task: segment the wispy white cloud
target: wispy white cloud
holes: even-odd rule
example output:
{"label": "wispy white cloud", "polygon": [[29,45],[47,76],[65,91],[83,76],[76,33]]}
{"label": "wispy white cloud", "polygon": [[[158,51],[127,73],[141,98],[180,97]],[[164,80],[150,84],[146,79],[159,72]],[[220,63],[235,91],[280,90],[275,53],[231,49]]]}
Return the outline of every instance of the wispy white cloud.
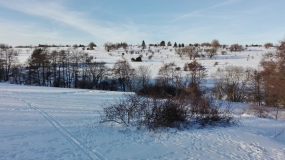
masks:
{"label": "wispy white cloud", "polygon": [[[5,43],[11,45],[26,45],[42,43],[46,36],[50,34],[47,30],[43,30],[38,28],[37,25],[29,25],[31,26],[26,25],[23,27],[18,28],[23,24],[19,22],[15,22],[7,20],[1,20],[0,25],[1,25],[0,30],[0,43]],[[59,42],[60,38],[56,35],[53,35],[49,38],[54,42],[49,41],[43,43],[55,43]]]}
{"label": "wispy white cloud", "polygon": [[21,12],[25,14],[36,16],[43,17],[50,20],[60,22],[82,31],[93,36],[106,41],[111,37],[114,41],[125,39],[129,40],[134,38],[134,34],[137,37],[145,35],[140,30],[138,33],[138,29],[136,25],[130,23],[120,24],[115,25],[111,23],[111,25],[98,21],[93,18],[88,18],[87,13],[75,11],[73,10],[69,10],[64,4],[57,1],[44,1],[26,0],[20,1],[12,0],[7,1],[0,1],[0,5],[7,8]]}
{"label": "wispy white cloud", "polygon": [[[99,5],[95,4],[92,0],[86,2],[90,5],[76,6],[75,1],[63,0],[51,0],[47,1],[39,0],[0,0],[0,13],[5,16],[0,16],[0,43],[7,43],[11,45],[24,45],[44,43],[53,44],[72,44],[79,43],[86,44],[93,40],[97,45],[101,45],[108,41],[115,42],[140,43],[144,40],[148,43],[154,43],[162,41],[173,41],[188,43],[210,41],[215,38],[227,43],[237,42],[234,37],[244,34],[242,40],[246,42],[247,36],[253,33],[256,34],[267,31],[270,33],[280,26],[284,26],[284,22],[277,18],[284,13],[281,7],[284,0],[275,1],[269,4],[265,3],[240,0],[225,0],[221,3],[206,7],[204,3],[197,3],[196,7],[203,8],[181,16],[176,13],[181,13],[179,9],[188,10],[182,3],[175,5],[165,5],[164,11],[158,9],[154,11],[150,10],[144,12],[133,10],[125,10],[125,8],[136,8],[138,4],[135,2],[125,6],[119,6],[120,2],[112,1],[109,3],[98,1]],[[195,21],[183,21],[187,18],[195,18]],[[147,5],[138,7],[147,9]],[[158,6],[158,2],[153,4]],[[281,34],[273,33],[279,36]],[[242,4],[241,1],[246,2]]]}
{"label": "wispy white cloud", "polygon": [[243,0],[228,0],[226,1],[221,3],[205,8],[189,13],[181,16],[175,19],[170,22],[171,23],[178,21],[178,20],[193,16],[196,16],[200,14],[197,14],[208,10],[222,7],[230,5],[232,5],[241,1]]}

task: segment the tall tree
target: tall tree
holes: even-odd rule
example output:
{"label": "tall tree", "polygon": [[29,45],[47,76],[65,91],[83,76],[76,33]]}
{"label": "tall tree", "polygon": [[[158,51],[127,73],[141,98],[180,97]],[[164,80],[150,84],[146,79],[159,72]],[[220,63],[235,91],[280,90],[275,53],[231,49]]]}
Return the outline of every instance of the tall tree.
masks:
{"label": "tall tree", "polygon": [[218,49],[218,48],[220,45],[219,41],[216,39],[214,39],[211,44],[211,45],[214,49]]}
{"label": "tall tree", "polygon": [[8,81],[9,79],[9,75],[11,71],[11,68],[17,64],[18,62],[18,57],[17,59],[18,53],[18,51],[10,48],[9,49],[8,45],[2,45],[4,44],[0,45],[0,82],[1,80]]}
{"label": "tall tree", "polygon": [[128,90],[129,91],[133,91],[133,86],[132,81],[133,83],[133,78],[134,78],[136,74],[135,73],[135,69],[131,67],[131,66],[128,61],[124,60],[119,60],[114,64],[113,69],[114,77],[117,78],[121,87],[121,90],[125,92]]}
{"label": "tall tree", "polygon": [[138,80],[138,87],[136,88],[141,89],[147,87],[150,83],[151,75],[151,71],[149,67],[141,65],[141,67],[140,65],[137,69],[137,73],[136,77]]}
{"label": "tall tree", "polygon": [[145,41],[143,39],[142,44],[142,48],[145,49],[146,47]]}
{"label": "tall tree", "polygon": [[249,89],[251,74],[247,71],[249,70],[240,66],[226,66],[226,67],[221,69],[221,68],[217,69],[216,73],[212,75],[214,79],[215,77],[214,94],[215,94],[217,99],[220,99],[224,97],[228,100],[234,102],[240,102],[246,99],[247,97],[247,92]]}
{"label": "tall tree", "polygon": [[284,92],[285,88],[285,39],[284,39],[277,48],[276,52],[271,52],[264,55],[260,64],[262,67],[261,75],[262,77],[262,84],[265,94],[265,103],[269,106],[275,107],[276,108],[276,112],[275,117],[277,120],[279,111],[280,108],[285,106],[285,96]]}
{"label": "tall tree", "polygon": [[31,85],[47,86],[48,85],[47,83],[50,75],[48,71],[49,71],[48,69],[50,62],[48,56],[47,51],[46,51],[42,49],[35,49],[32,54],[30,58],[28,60],[28,67],[29,81]]}

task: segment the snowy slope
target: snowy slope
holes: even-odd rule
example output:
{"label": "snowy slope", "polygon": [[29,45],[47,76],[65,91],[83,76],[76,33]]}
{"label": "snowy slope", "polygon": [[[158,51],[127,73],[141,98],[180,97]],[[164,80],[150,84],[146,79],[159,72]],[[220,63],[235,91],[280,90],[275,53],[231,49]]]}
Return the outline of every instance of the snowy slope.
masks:
{"label": "snowy slope", "polygon": [[[127,128],[114,124],[100,124],[98,110],[101,110],[101,106],[107,103],[112,103],[116,99],[121,97],[124,94],[120,92],[110,92],[90,90],[53,88],[13,85],[0,82],[0,159],[112,159],[278,159],[282,160],[285,156],[285,133],[275,138],[276,134],[285,129],[285,120],[263,119],[248,115],[237,115],[241,122],[238,126],[234,126],[226,128],[218,127],[214,128],[192,129],[182,131],[172,130],[156,134],[142,130],[137,130],[131,127]],[[236,104],[235,107],[243,107],[247,104]]]}
{"label": "snowy slope", "polygon": [[[117,60],[121,59],[125,59],[129,61],[132,67],[136,68],[141,65],[149,66],[151,69],[153,77],[156,77],[159,69],[164,63],[175,62],[179,67],[183,68],[184,64],[192,62],[194,60],[191,60],[186,56],[179,57],[179,55],[175,53],[175,49],[172,47],[151,47],[150,50],[154,52],[153,57],[150,59],[147,57],[151,55],[148,48],[143,50],[137,46],[134,46],[128,49],[137,52],[133,54],[127,53],[121,48],[108,52],[102,47],[95,47],[95,50],[84,50],[84,52],[88,53],[93,56],[95,61],[102,61],[106,62],[107,66],[111,68]],[[227,65],[236,65],[246,67],[252,67],[257,68],[263,54],[275,50],[275,48],[266,49],[263,47],[248,47],[245,51],[239,52],[231,52],[227,50],[227,55],[221,55],[221,50],[226,51],[222,49],[218,51],[216,56],[212,59],[206,58],[201,59],[197,58],[196,60],[200,63],[207,68],[208,74],[209,76],[216,71],[218,67],[223,67]],[[32,53],[33,50],[27,49],[16,49],[21,51],[19,51],[19,62],[24,63],[29,57]],[[141,55],[143,62],[132,62],[130,58],[136,58]],[[53,47],[48,47],[50,51],[55,50],[68,49],[65,47],[59,48]],[[78,51],[82,51],[82,48],[77,48]],[[215,62],[218,62],[218,65],[214,66]],[[124,54],[122,57],[122,52]]]}

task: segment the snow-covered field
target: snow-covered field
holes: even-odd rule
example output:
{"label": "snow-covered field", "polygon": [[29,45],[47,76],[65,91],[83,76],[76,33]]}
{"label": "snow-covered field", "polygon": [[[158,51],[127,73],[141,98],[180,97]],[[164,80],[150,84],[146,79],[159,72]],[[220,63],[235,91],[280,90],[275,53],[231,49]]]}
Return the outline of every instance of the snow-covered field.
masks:
{"label": "snow-covered field", "polygon": [[[101,110],[101,106],[108,102],[112,102],[124,94],[120,92],[113,92],[90,90],[53,88],[41,87],[12,85],[0,82],[0,159],[114,159],[259,159],[284,159],[285,155],[285,133],[275,138],[276,134],[285,129],[285,120],[263,119],[248,115],[238,115],[235,117],[240,118],[240,125],[224,128],[222,127],[198,129],[192,129],[180,131],[172,129],[167,132],[157,133],[148,132],[143,130],[137,130],[131,127],[127,128],[116,124],[100,124],[98,110]],[[234,104],[234,107],[239,108],[246,106],[246,104]]]}
{"label": "snow-covered field", "polygon": [[[110,123],[100,124],[99,112],[104,104],[113,102],[118,98],[122,97],[124,93],[92,90],[69,89],[13,85],[6,83],[0,83],[0,159],[98,159],[232,159],[285,159],[285,122],[283,117],[279,120],[258,118],[254,116],[245,114],[239,114],[243,108],[249,105],[241,103],[232,104],[236,112],[236,118],[240,121],[239,125],[232,126],[227,128],[221,127],[198,129],[194,128],[180,131],[171,128],[168,132],[155,133]],[[223,67],[227,65],[233,65],[257,67],[263,53],[273,50],[256,47],[249,47],[246,51],[221,55],[220,53],[212,59],[197,60],[207,68],[209,76],[219,67]],[[130,62],[133,67],[141,65],[150,66],[154,78],[164,62],[174,62],[181,67],[187,62],[191,62],[186,56],[180,58],[173,50],[160,48],[160,51],[155,53],[152,59],[147,58],[151,53],[143,52],[136,54],[125,54],[124,58],[129,60],[143,54],[143,62]],[[96,57],[96,61],[105,61],[110,68],[118,59],[122,59],[123,50],[107,53],[102,46],[92,51],[85,51]],[[21,50],[19,57],[20,62],[25,62],[32,52]],[[214,66],[215,61],[219,64]]]}

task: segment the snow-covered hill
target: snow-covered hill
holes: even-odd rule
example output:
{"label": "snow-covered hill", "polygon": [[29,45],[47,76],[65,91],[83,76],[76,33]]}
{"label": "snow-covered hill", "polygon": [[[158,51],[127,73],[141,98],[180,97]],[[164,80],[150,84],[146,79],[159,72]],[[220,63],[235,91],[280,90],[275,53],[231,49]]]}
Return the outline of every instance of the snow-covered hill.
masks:
{"label": "snow-covered hill", "polygon": [[[235,113],[235,118],[240,120],[239,125],[226,128],[221,127],[198,129],[193,128],[188,130],[179,131],[172,129],[166,132],[154,133],[132,127],[127,127],[112,123],[99,124],[100,118],[99,112],[106,103],[113,103],[125,93],[93,90],[73,89],[64,89],[60,88],[13,85],[6,83],[0,83],[0,159],[285,159],[285,132],[284,113],[280,113],[281,120],[265,119],[242,113],[243,108],[249,107],[244,103],[234,103]],[[149,66],[153,77],[157,75],[159,68],[165,63],[174,62],[182,68],[184,64],[192,61],[186,56],[179,57],[172,47],[157,47],[143,50],[136,46],[132,47],[134,54],[127,53],[122,49],[107,52],[103,47],[97,47],[93,50],[83,51],[93,56],[95,61],[104,61],[108,67],[112,67],[117,60],[126,58],[135,69],[141,65]],[[220,49],[214,58],[195,59],[205,67],[208,72],[208,78],[220,67],[232,65],[257,68],[263,54],[275,50],[274,48],[266,49],[262,47],[248,47],[245,51],[239,52],[228,52],[223,56]],[[19,62],[24,63],[33,51],[29,49],[19,49]],[[136,58],[142,54],[142,62],[132,62],[130,58]],[[68,48],[49,48],[49,50],[59,50]],[[152,58],[147,58],[152,54]]]}
{"label": "snow-covered hill", "polygon": [[[120,59],[124,59],[128,60],[131,64],[131,66],[135,68],[141,65],[149,66],[151,69],[153,77],[156,77],[159,69],[164,63],[174,62],[183,69],[184,64],[194,61],[185,55],[181,57],[175,53],[175,48],[171,47],[153,47],[147,48],[143,50],[140,47],[136,46],[129,47],[128,53],[122,48],[108,52],[102,47],[95,47],[95,50],[82,50],[82,48],[77,48],[78,51],[82,51],[88,53],[93,56],[95,61],[105,61],[108,67],[112,67],[116,61]],[[243,51],[239,52],[230,52],[229,50],[221,49],[218,50],[217,55],[210,59],[208,58],[196,58],[197,61],[207,68],[208,74],[209,76],[216,71],[218,67],[223,67],[227,65],[234,65],[246,67],[252,67],[257,68],[261,58],[263,54],[268,52],[275,51],[274,47],[267,49],[263,47],[249,47]],[[19,59],[20,63],[24,63],[32,53],[33,49],[16,49],[20,50],[19,55]],[[132,62],[130,58],[136,58],[142,54],[142,62]],[[49,47],[48,50],[59,50],[63,49],[66,50],[69,48],[65,47],[58,48],[56,47]],[[225,50],[226,54],[224,56],[220,53]],[[151,59],[147,58],[152,55],[151,51],[154,53]],[[129,50],[133,50],[134,52],[132,55]],[[207,47],[201,47],[201,49],[207,49]],[[213,64],[217,63],[217,65]]]}

